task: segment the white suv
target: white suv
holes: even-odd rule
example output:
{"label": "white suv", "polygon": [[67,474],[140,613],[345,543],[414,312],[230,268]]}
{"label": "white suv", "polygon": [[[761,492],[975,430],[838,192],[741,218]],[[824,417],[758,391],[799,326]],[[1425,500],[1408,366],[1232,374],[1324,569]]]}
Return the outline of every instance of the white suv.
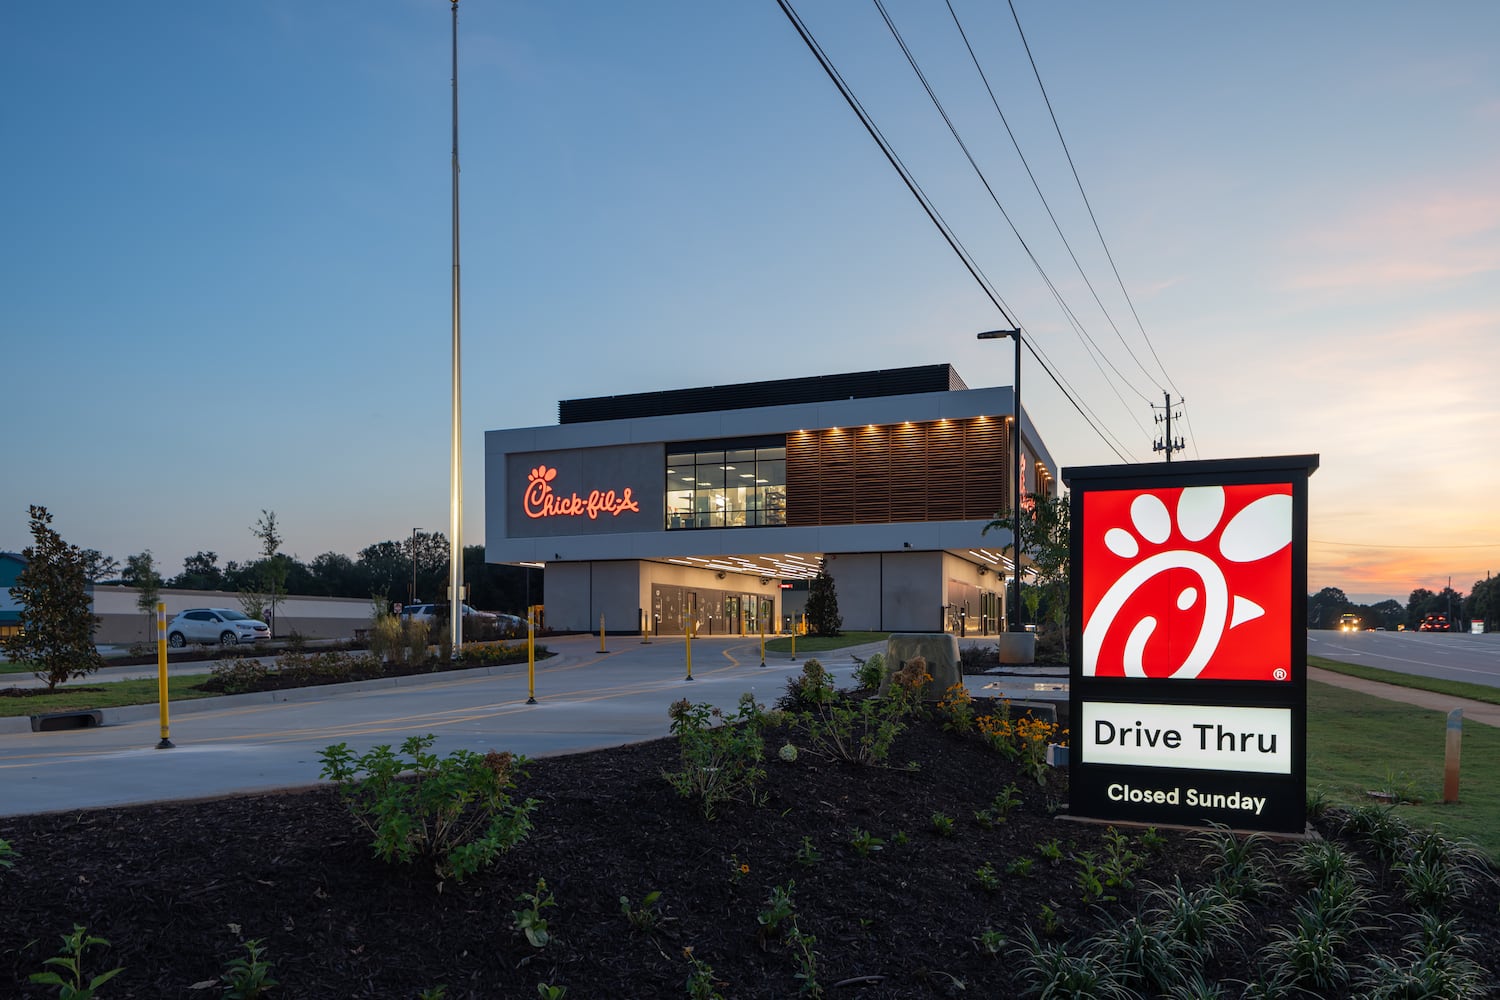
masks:
{"label": "white suv", "polygon": [[169,645],[178,649],[190,643],[214,644],[232,646],[244,642],[258,642],[270,639],[270,629],[266,623],[251,618],[237,611],[214,608],[186,610],[176,615],[168,625],[167,636]]}

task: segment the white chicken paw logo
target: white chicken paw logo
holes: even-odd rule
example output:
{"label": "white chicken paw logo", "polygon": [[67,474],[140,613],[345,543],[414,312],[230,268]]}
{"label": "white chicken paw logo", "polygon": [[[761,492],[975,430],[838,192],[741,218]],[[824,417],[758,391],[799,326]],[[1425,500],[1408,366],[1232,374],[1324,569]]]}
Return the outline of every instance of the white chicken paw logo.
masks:
{"label": "white chicken paw logo", "polygon": [[1232,630],[1266,617],[1268,605],[1283,619],[1289,607],[1289,575],[1283,568],[1292,533],[1292,498],[1287,484],[1239,486],[1208,486],[1146,491],[1105,491],[1086,495],[1085,605],[1081,655],[1083,675],[1140,678],[1286,679],[1288,672],[1270,643],[1256,641],[1251,648],[1216,657]]}

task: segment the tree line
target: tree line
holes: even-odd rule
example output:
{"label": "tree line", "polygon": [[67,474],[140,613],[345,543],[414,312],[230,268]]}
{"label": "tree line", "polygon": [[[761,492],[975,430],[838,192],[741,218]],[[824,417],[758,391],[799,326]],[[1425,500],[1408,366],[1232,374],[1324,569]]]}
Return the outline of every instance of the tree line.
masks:
{"label": "tree line", "polygon": [[[148,550],[127,557],[123,563],[92,549],[81,549],[87,580],[96,584],[119,584],[151,592],[151,604],[160,589],[205,590],[263,594],[269,605],[288,595],[375,599],[404,603],[445,602],[449,579],[449,544],[444,532],[417,532],[405,539],[380,541],[360,549],[354,557],[330,550],[307,561],[280,551],[280,531],[274,511],[265,511],[250,532],[262,543],[260,557],[242,563],[231,559],[221,566],[217,552],[201,550],[186,558],[179,573],[167,577]],[[483,545],[470,545],[463,549],[464,577],[471,607],[524,615],[527,603],[542,603],[542,570],[486,564]]]}
{"label": "tree line", "polygon": [[1426,615],[1446,614],[1454,631],[1467,631],[1470,621],[1483,620],[1486,631],[1500,630],[1500,578],[1488,577],[1475,582],[1467,596],[1448,586],[1437,592],[1422,587],[1412,590],[1405,605],[1393,599],[1370,604],[1356,604],[1339,588],[1327,587],[1308,597],[1307,620],[1309,628],[1337,628],[1342,614],[1358,615],[1365,627],[1395,630],[1400,626],[1415,630]]}

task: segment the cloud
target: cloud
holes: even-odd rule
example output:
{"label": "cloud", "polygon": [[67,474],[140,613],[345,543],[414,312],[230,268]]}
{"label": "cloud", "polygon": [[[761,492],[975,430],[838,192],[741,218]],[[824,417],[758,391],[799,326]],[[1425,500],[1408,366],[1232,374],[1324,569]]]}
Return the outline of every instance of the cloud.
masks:
{"label": "cloud", "polygon": [[1397,190],[1370,190],[1340,216],[1298,233],[1290,241],[1286,251],[1294,270],[1283,281],[1289,290],[1379,290],[1386,293],[1410,287],[1448,285],[1476,275],[1500,271],[1500,192],[1495,191],[1492,176],[1475,181],[1431,176]]}

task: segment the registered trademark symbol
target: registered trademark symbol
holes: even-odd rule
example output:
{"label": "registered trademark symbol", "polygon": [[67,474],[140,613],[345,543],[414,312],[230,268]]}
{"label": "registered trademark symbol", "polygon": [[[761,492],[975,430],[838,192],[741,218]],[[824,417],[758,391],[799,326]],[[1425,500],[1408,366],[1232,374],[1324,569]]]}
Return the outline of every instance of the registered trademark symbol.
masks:
{"label": "registered trademark symbol", "polygon": [[1276,668],[1273,673],[1274,680],[1285,680],[1288,676],[1287,670],[1283,668]]}

